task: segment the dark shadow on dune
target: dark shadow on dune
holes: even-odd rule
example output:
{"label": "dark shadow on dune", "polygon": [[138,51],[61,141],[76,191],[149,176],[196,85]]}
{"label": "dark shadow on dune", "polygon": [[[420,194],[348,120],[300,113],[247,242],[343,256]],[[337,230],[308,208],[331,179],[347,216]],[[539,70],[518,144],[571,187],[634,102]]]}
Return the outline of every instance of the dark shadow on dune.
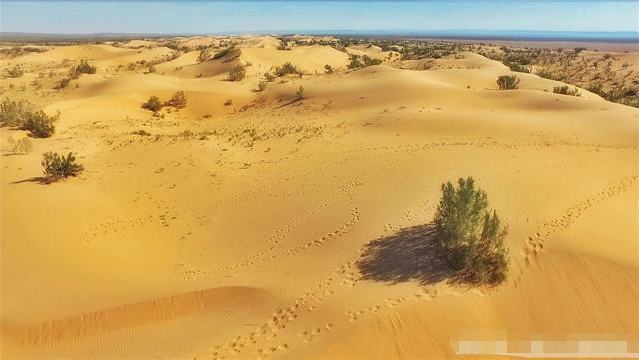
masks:
{"label": "dark shadow on dune", "polygon": [[454,281],[455,274],[448,264],[444,256],[440,254],[433,225],[428,224],[405,228],[394,234],[374,240],[365,245],[360,259],[357,264],[362,279],[389,283],[393,284],[410,281],[416,281],[423,285],[432,284],[444,281]]}
{"label": "dark shadow on dune", "polygon": [[47,179],[46,177],[33,177],[29,178],[11,182],[11,184],[17,184],[29,182],[35,182],[43,184],[48,184]]}

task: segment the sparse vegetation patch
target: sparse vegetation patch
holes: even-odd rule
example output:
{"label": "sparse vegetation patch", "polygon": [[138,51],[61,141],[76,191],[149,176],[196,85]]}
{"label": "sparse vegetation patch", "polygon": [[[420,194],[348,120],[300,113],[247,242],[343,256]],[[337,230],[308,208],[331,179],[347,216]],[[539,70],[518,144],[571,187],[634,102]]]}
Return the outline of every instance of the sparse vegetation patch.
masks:
{"label": "sparse vegetation patch", "polygon": [[517,89],[520,81],[515,75],[503,75],[498,77],[497,82],[498,86],[500,90],[508,90]]}
{"label": "sparse vegetation patch", "polygon": [[79,175],[84,169],[84,167],[76,162],[75,156],[71,153],[66,156],[51,152],[48,152],[43,155],[43,159],[41,163],[44,169],[43,170],[45,177],[43,182],[47,183],[51,183],[67,177]]}
{"label": "sparse vegetation patch", "polygon": [[569,86],[565,85],[563,86],[558,86],[553,88],[553,93],[565,95],[576,96],[578,97],[582,95],[581,94],[579,90],[575,87],[576,88],[570,88]]}
{"label": "sparse vegetation patch", "polygon": [[154,112],[158,112],[162,107],[162,104],[158,96],[151,96],[146,102],[142,104],[141,108],[147,109]]}

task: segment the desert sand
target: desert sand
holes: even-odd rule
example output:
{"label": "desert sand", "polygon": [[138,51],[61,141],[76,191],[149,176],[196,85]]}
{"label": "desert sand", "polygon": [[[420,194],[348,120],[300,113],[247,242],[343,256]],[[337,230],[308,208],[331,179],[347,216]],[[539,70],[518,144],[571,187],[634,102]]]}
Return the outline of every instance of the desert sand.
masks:
{"label": "desert sand", "polygon": [[[505,65],[471,52],[430,60],[426,71],[419,61],[405,61],[376,47],[355,47],[340,51],[324,44],[300,45],[279,51],[277,38],[266,37],[180,38],[176,42],[191,49],[171,60],[174,51],[151,39],[115,44],[47,46],[47,51],[1,59],[0,70],[20,64],[26,73],[20,78],[2,78],[2,97],[27,99],[50,114],[61,113],[53,137],[33,140],[30,154],[13,154],[7,139],[27,136],[24,130],[1,128],[1,340],[3,358],[174,358],[221,359],[274,358],[455,358],[451,343],[465,329],[490,329],[522,334],[639,334],[639,109],[609,102],[583,89],[581,97],[553,94],[553,88],[564,83],[512,72]],[[428,268],[436,260],[420,236],[421,226],[432,222],[442,183],[472,175],[508,225],[511,262],[507,282],[494,288],[451,285]],[[46,185],[31,180],[42,175],[41,158],[46,151],[74,152],[86,170],[78,177]],[[139,106],[154,94],[166,101],[175,91],[184,91],[189,99],[184,110],[162,109],[159,117]],[[63,90],[52,90],[56,82],[82,58],[98,68],[96,74],[84,74]],[[238,43],[230,56],[198,63],[196,46],[219,46],[220,41]],[[305,72],[278,78],[261,91],[255,91],[263,73],[288,61]],[[348,52],[380,58],[383,64],[348,71]],[[514,73],[522,80],[517,90],[498,91],[495,78]],[[248,65],[245,80],[229,82],[226,74],[237,65]],[[626,53],[623,60],[639,71],[639,54]],[[143,66],[125,67],[140,61],[158,61],[152,74]],[[324,74],[325,63],[335,68],[335,73]],[[295,97],[300,85],[305,90],[302,99]]]}

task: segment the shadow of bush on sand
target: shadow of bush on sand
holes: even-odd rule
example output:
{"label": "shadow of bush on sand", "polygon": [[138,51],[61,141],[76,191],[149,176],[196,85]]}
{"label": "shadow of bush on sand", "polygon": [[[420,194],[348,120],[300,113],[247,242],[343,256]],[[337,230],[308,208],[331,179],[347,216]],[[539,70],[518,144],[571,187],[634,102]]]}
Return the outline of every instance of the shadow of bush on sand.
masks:
{"label": "shadow of bush on sand", "polygon": [[434,284],[445,280],[454,283],[460,280],[455,272],[448,264],[445,256],[440,253],[435,231],[433,224],[425,224],[402,229],[394,234],[376,239],[366,244],[358,261],[357,266],[361,274],[361,279],[396,284],[401,282],[416,281],[423,285]]}

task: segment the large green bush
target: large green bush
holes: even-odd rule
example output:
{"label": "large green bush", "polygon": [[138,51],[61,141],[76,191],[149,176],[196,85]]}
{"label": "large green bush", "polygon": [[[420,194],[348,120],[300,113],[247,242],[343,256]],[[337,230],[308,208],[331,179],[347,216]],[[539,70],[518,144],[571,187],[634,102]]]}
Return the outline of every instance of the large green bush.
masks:
{"label": "large green bush", "polygon": [[474,178],[470,177],[466,179],[460,178],[456,188],[450,181],[442,185],[440,202],[436,212],[434,223],[438,241],[441,250],[454,270],[466,281],[473,283],[497,284],[505,280],[508,270],[508,251],[504,244],[504,239],[508,230],[502,225],[496,211],[488,211],[488,195],[482,190],[475,187]]}

